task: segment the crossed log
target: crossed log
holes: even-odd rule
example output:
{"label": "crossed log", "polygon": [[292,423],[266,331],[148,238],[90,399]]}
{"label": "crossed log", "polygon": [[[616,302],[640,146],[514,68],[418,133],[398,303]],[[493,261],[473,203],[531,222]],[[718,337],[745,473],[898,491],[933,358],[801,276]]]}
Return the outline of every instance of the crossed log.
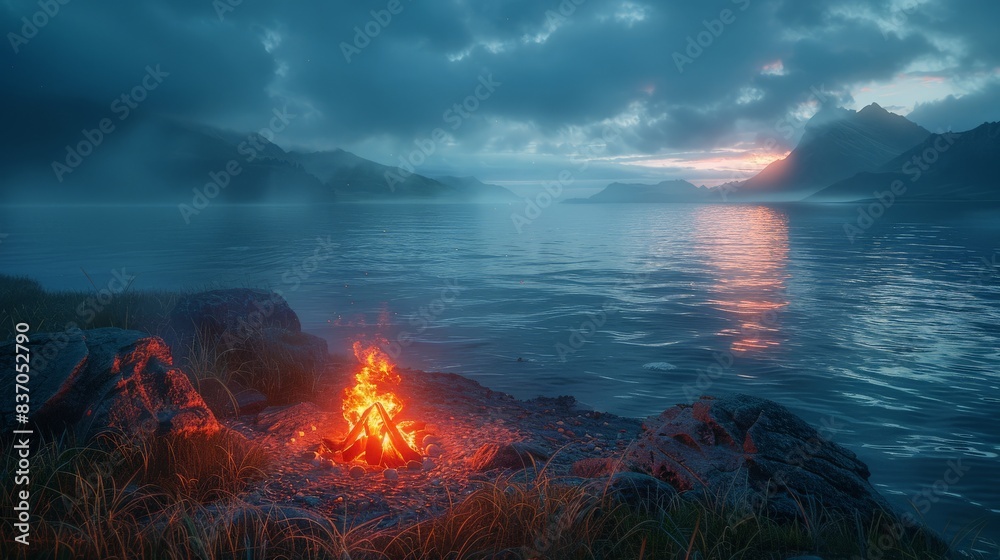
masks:
{"label": "crossed log", "polygon": [[[393,467],[403,466],[410,461],[421,461],[421,455],[409,446],[396,425],[380,402],[376,402],[365,411],[346,438],[340,443],[324,438],[323,443],[332,452],[341,451],[345,462],[349,462],[362,456],[369,465]],[[382,424],[377,433],[371,433],[368,420],[371,415],[377,413],[381,418]],[[390,443],[389,447],[383,444]]]}

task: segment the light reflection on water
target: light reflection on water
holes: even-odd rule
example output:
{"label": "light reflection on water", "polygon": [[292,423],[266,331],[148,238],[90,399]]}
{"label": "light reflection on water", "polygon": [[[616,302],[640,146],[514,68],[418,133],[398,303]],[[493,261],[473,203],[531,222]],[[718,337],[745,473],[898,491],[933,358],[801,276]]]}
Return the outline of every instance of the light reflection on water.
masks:
{"label": "light reflection on water", "polygon": [[[780,401],[815,425],[835,420],[834,440],[854,450],[872,468],[874,482],[901,505],[937,481],[958,458],[971,469],[925,516],[934,526],[962,526],[981,518],[991,523],[986,535],[1000,533],[1000,430],[995,418],[1000,405],[1000,274],[986,266],[1000,249],[1000,221],[993,215],[927,216],[899,205],[853,244],[845,238],[842,225],[856,215],[852,206],[563,205],[551,207],[519,235],[510,221],[511,208],[436,206],[410,208],[401,206],[282,208],[210,207],[186,228],[173,207],[133,209],[0,210],[0,231],[11,233],[0,248],[0,271],[34,276],[51,288],[89,289],[83,267],[98,285],[121,266],[138,276],[139,288],[188,289],[252,285],[281,288],[307,330],[328,339],[334,349],[345,351],[350,338],[379,331],[391,338],[408,335],[399,362],[414,368],[458,372],[519,397],[570,394],[594,408],[642,417],[683,401],[721,354],[733,359],[700,393],[748,392]],[[320,236],[339,242],[337,255],[290,284],[286,277],[314,253]],[[561,359],[556,347],[584,330],[583,343]],[[450,304],[434,305],[450,282],[461,290]],[[51,224],[114,224],[114,228],[76,227],[70,235]],[[595,331],[580,328],[589,322],[601,323]]]}

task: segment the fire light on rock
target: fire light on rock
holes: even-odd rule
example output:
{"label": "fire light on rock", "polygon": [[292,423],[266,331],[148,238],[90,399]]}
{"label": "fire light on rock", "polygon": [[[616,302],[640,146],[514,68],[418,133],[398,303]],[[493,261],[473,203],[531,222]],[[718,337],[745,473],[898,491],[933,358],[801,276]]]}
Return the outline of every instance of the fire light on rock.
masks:
{"label": "fire light on rock", "polygon": [[352,349],[361,366],[355,377],[356,384],[344,390],[342,412],[350,428],[348,436],[340,443],[324,438],[325,454],[331,454],[345,462],[362,461],[372,466],[395,467],[406,465],[410,461],[421,461],[421,456],[415,449],[416,432],[424,427],[415,422],[396,420],[403,408],[403,400],[388,388],[400,382],[394,365],[387,355],[374,345],[366,346],[356,341]]}

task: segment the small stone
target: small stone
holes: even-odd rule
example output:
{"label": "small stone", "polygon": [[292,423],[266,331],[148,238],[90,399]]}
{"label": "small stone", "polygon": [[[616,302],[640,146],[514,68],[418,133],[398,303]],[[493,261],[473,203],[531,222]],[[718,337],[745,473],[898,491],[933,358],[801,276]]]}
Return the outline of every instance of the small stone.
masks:
{"label": "small stone", "polygon": [[566,430],[563,428],[561,427],[556,430],[560,433],[564,433]]}
{"label": "small stone", "polygon": [[307,496],[303,498],[303,502],[307,505],[311,507],[318,507],[321,503],[321,498],[314,496]]}
{"label": "small stone", "polygon": [[420,471],[423,467],[420,461],[412,460],[407,462],[406,466],[407,470],[414,471]]}
{"label": "small stone", "polygon": [[434,469],[436,465],[435,464],[431,459],[427,458],[426,460],[425,458],[422,464],[422,467],[424,471],[429,471]]}
{"label": "small stone", "polygon": [[391,481],[396,481],[400,478],[397,470],[393,468],[388,468],[383,471],[383,475],[386,480]]}
{"label": "small stone", "polygon": [[431,444],[427,446],[426,455],[433,457],[438,457],[442,454],[442,450],[440,446],[436,444]]}
{"label": "small stone", "polygon": [[561,421],[557,421],[556,424],[557,425],[561,426],[564,425],[564,422],[560,420]]}
{"label": "small stone", "polygon": [[360,466],[354,466],[350,468],[349,474],[352,479],[359,479],[364,476],[366,472],[364,468]]}

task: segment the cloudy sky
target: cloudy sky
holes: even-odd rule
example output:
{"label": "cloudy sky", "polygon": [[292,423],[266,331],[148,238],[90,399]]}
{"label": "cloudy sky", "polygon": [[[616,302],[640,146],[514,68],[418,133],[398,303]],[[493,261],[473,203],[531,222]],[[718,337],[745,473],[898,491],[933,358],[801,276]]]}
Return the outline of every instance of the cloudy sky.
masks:
{"label": "cloudy sky", "polygon": [[[0,11],[7,41],[0,59],[8,126],[23,135],[18,144],[57,152],[68,141],[57,132],[76,112],[95,107],[107,113],[116,99],[140,86],[149,66],[169,75],[134,108],[137,113],[166,115],[240,131],[266,128],[276,109],[295,116],[274,141],[285,148],[317,150],[340,147],[381,163],[396,164],[421,146],[434,148],[422,172],[475,174],[485,180],[517,185],[554,178],[562,168],[577,169],[588,180],[683,178],[708,185],[747,177],[794,146],[805,120],[824,102],[856,109],[875,102],[932,130],[966,130],[988,120],[1000,120],[1000,3],[995,0],[807,1],[721,0],[698,2],[627,0],[369,0],[282,3],[245,0],[151,0],[100,4],[78,0],[3,0]],[[447,134],[427,144],[438,127]]]}

